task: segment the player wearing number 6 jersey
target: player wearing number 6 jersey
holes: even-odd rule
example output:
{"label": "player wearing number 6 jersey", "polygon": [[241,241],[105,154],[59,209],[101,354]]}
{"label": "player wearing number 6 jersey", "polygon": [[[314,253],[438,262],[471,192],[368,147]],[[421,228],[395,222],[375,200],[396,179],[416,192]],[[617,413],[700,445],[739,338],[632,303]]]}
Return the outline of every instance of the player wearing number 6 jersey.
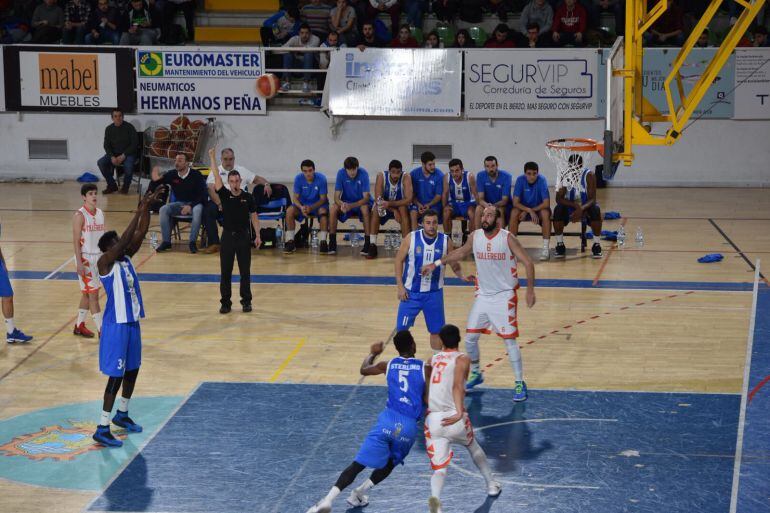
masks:
{"label": "player wearing number 6 jersey", "polygon": [[342,490],[351,484],[359,473],[367,467],[376,469],[368,480],[353,490],[347,501],[352,507],[362,507],[368,504],[366,491],[386,478],[396,466],[404,461],[416,439],[418,428],[417,421],[422,416],[423,404],[426,398],[426,382],[430,375],[430,367],[414,357],[416,350],[416,344],[410,332],[406,330],[398,331],[393,340],[399,356],[386,362],[374,363],[374,359],[382,353],[384,344],[381,342],[371,345],[371,351],[362,364],[360,371],[363,376],[382,374],[386,375],[388,394],[386,407],[379,416],[376,424],[369,432],[353,462],[340,475],[336,483],[324,498],[309,509],[306,513],[327,513],[331,511],[333,501]]}
{"label": "player wearing number 6 jersey", "polygon": [[465,382],[469,372],[470,360],[467,355],[458,351],[460,336],[459,329],[453,325],[446,325],[441,328],[439,335],[443,346],[442,351],[433,356],[431,362],[432,370],[429,391],[428,412],[425,422],[425,443],[433,471],[431,482],[431,496],[429,500],[430,513],[441,513],[440,496],[453,454],[450,447],[452,443],[461,444],[467,448],[473,461],[486,481],[487,492],[489,496],[498,496],[501,491],[501,485],[493,479],[486,455],[475,439],[472,426],[464,407],[465,391]]}
{"label": "player wearing number 6 jersey", "polygon": [[473,253],[477,271],[477,288],[476,297],[468,319],[466,333],[466,347],[471,360],[471,374],[466,385],[469,389],[483,382],[483,377],[480,370],[480,353],[478,343],[481,333],[491,333],[490,327],[504,340],[515,377],[514,401],[524,401],[527,397],[527,389],[524,380],[520,349],[517,342],[518,330],[517,316],[518,262],[523,263],[527,273],[527,286],[526,299],[528,307],[534,306],[536,298],[534,290],[535,274],[533,262],[515,237],[507,231],[498,227],[497,220],[500,214],[498,209],[490,206],[483,209],[481,228],[472,233],[465,245],[439,260],[423,267],[422,274],[429,274],[442,264],[451,264]]}

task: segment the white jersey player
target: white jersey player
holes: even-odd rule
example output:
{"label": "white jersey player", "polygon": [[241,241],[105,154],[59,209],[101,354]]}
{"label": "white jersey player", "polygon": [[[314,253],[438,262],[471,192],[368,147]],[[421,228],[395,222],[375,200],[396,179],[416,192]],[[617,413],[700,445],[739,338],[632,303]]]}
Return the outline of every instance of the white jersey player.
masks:
{"label": "white jersey player", "polygon": [[[527,397],[527,389],[524,381],[521,354],[517,341],[518,333],[517,315],[518,263],[524,264],[527,274],[527,286],[526,301],[529,308],[535,305],[534,283],[535,279],[534,264],[516,238],[506,230],[499,228],[497,224],[498,210],[487,206],[483,211],[481,227],[472,233],[465,245],[441,259],[437,265],[450,264],[473,253],[477,270],[477,284],[476,297],[468,319],[466,334],[466,347],[471,360],[471,373],[465,387],[469,389],[483,382],[480,366],[480,353],[478,342],[481,334],[494,332],[504,340],[515,377],[514,401],[524,401]],[[423,266],[423,272],[431,272],[435,264]]]}
{"label": "white jersey player", "polygon": [[73,217],[73,245],[78,278],[82,295],[80,301],[77,320],[73,330],[73,334],[87,338],[93,338],[95,334],[86,327],[85,318],[90,310],[98,331],[101,329],[101,315],[98,296],[101,285],[97,268],[97,262],[102,253],[98,247],[98,242],[105,231],[104,215],[101,209],[97,208],[97,188],[95,184],[89,183],[81,186],[81,194],[83,198],[83,206],[76,211]]}
{"label": "white jersey player", "polygon": [[465,392],[465,382],[469,372],[470,358],[457,350],[461,339],[459,329],[453,325],[446,325],[441,328],[439,335],[442,343],[442,351],[433,356],[431,362],[432,370],[429,389],[428,412],[425,422],[425,443],[433,471],[431,482],[431,496],[429,500],[429,509],[431,513],[441,513],[440,497],[453,454],[450,447],[452,443],[460,444],[467,448],[473,461],[485,479],[488,496],[498,496],[501,491],[501,485],[493,479],[485,453],[476,440],[470,420],[464,406]]}

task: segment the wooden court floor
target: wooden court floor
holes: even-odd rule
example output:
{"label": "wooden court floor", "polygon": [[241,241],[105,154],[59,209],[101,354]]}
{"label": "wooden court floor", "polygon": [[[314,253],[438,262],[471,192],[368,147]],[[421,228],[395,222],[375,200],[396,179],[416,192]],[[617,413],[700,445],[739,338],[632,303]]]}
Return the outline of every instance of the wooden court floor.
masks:
{"label": "wooden court floor", "polygon": [[[615,230],[623,222],[631,240],[622,251],[603,241],[606,256],[599,262],[577,252],[578,238],[567,237],[568,260],[536,263],[537,292],[537,304],[531,311],[522,306],[519,319],[525,373],[529,388],[740,393],[751,302],[752,261],[760,257],[770,264],[770,206],[765,189],[600,189],[599,200],[603,211],[621,211],[622,221],[605,221],[605,229]],[[200,381],[262,381],[353,384],[359,381],[357,369],[371,341],[386,339],[394,326],[397,302],[394,285],[280,283],[282,276],[375,277],[393,277],[392,257],[369,261],[344,249],[334,258],[303,252],[288,257],[268,250],[254,255],[251,274],[267,276],[271,283],[253,285],[254,312],[218,315],[218,283],[200,277],[219,274],[218,255],[188,254],[183,243],[170,253],[154,254],[147,243],[135,258],[141,274],[160,276],[159,281],[142,281],[147,317],[143,322],[144,355],[135,396],[186,396]],[[41,279],[63,265],[72,256],[71,214],[81,203],[77,183],[56,185],[0,184],[0,246],[11,271],[36,271],[38,278],[14,280],[17,325],[36,338],[28,346],[0,346],[0,420],[52,406],[99,400],[105,383],[97,368],[98,343],[71,335],[79,295],[76,282],[57,278]],[[13,511],[81,511],[96,494],[28,486],[0,479],[0,494]],[[482,338],[481,351],[487,386],[510,387],[513,379],[502,344],[491,337]],[[129,221],[136,196],[99,197],[109,229],[122,229]],[[451,286],[445,292],[447,321],[463,326],[473,298],[471,287]],[[419,318],[415,330],[420,356],[430,355],[424,325]],[[718,264],[698,264],[696,259],[705,254],[719,252],[726,258]],[[540,237],[525,235],[520,240],[535,255]],[[638,226],[644,230],[645,245],[637,249],[632,238]],[[522,229],[534,233],[535,226],[525,224]],[[60,270],[74,272],[72,262]],[[380,384],[382,379],[367,379],[367,383]],[[159,230],[156,217],[150,230]]]}

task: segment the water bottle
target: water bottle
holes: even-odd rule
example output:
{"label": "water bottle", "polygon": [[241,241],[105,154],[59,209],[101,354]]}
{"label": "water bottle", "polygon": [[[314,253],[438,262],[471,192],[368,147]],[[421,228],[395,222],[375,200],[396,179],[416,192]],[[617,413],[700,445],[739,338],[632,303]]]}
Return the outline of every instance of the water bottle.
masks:
{"label": "water bottle", "polygon": [[283,233],[282,229],[280,225],[279,224],[276,228],[275,232],[276,240],[276,247],[281,250],[284,248]]}
{"label": "water bottle", "polygon": [[393,251],[398,251],[399,248],[401,244],[402,239],[400,233],[396,233],[392,234],[392,239],[391,244]]}
{"label": "water bottle", "polygon": [[459,228],[455,228],[456,223],[453,223],[451,237],[453,245],[456,248],[462,246],[462,227],[460,224]]}
{"label": "water bottle", "polygon": [[352,229],[349,236],[350,244],[352,248],[355,248],[359,246],[359,237],[357,231],[354,229]]}
{"label": "water bottle", "polygon": [[641,227],[638,227],[636,233],[635,239],[636,245],[639,249],[640,248],[644,246],[644,237],[643,232]]}
{"label": "water bottle", "polygon": [[153,231],[150,235],[150,245],[152,249],[152,250],[156,250],[159,244],[158,243],[158,236],[157,232]]}
{"label": "water bottle", "polygon": [[626,233],[624,227],[621,225],[617,233],[617,241],[618,247],[622,249],[624,246],[626,237]]}
{"label": "water bottle", "polygon": [[377,210],[380,217],[381,218],[385,217],[387,213],[387,210],[382,206],[383,198],[379,196],[376,201]]}
{"label": "water bottle", "polygon": [[319,230],[314,228],[311,232],[310,246],[313,251],[317,250],[319,246],[318,231]]}

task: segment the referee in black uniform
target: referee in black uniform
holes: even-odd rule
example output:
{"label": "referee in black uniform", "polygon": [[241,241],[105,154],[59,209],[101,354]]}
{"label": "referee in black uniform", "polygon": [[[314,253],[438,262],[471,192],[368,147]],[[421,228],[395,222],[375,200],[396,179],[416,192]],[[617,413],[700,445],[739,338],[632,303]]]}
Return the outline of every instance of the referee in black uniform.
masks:
{"label": "referee in black uniform", "polygon": [[231,284],[234,259],[237,258],[240,274],[240,293],[243,312],[250,312],[252,308],[252,296],[250,286],[251,240],[249,228],[250,222],[256,235],[256,246],[260,245],[260,228],[257,213],[257,206],[253,196],[247,192],[241,189],[241,177],[237,170],[230,171],[227,177],[229,188],[225,186],[217,170],[216,155],[215,149],[211,148],[209,152],[211,168],[215,178],[215,190],[221,201],[223,216],[223,231],[221,240],[220,257],[221,272],[220,283],[221,304],[220,313],[225,314],[231,312]]}

